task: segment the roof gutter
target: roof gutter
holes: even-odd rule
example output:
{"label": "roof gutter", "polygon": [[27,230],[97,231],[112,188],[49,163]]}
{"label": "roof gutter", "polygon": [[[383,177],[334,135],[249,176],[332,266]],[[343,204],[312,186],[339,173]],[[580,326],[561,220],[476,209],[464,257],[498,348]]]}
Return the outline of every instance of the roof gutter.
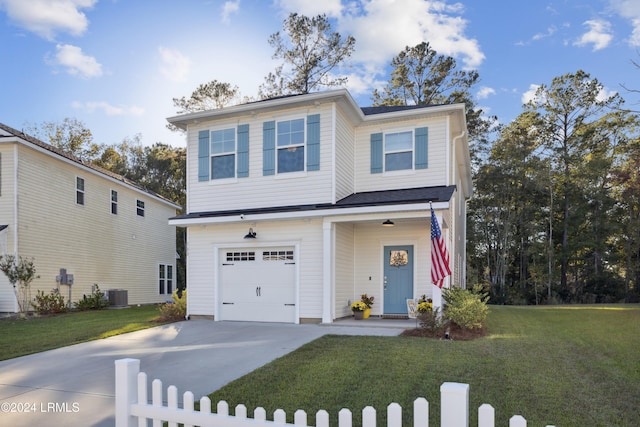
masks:
{"label": "roof gutter", "polygon": [[[246,214],[223,216],[216,216],[197,218],[174,218],[169,220],[169,225],[181,226],[185,227],[198,225],[217,224],[263,221],[290,220],[294,219],[342,217],[342,220],[347,221],[350,219],[345,216],[364,215],[380,215],[384,214],[385,218],[412,218],[416,217],[415,212],[423,212],[426,219],[430,214],[430,205],[428,201],[423,203],[377,206],[372,206],[311,210],[302,211],[256,214]],[[433,202],[434,209],[449,209],[449,202]]]}

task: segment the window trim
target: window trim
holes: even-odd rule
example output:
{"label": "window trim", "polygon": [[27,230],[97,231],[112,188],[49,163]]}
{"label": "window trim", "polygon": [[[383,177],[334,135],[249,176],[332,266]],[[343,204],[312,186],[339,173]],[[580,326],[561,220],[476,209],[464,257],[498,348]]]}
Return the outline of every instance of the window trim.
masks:
{"label": "window trim", "polygon": [[[209,129],[209,177],[209,182],[229,182],[237,179],[238,169],[238,131],[237,126],[232,126],[230,127],[224,126]],[[233,152],[214,153],[213,146],[213,136],[214,132],[221,132],[228,131],[233,130],[233,141],[234,147]],[[231,154],[233,157],[233,176],[220,178],[214,178],[213,167],[213,161],[214,157],[230,156]]]}
{"label": "window trim", "polygon": [[[110,211],[112,215],[118,215],[118,191],[114,189],[110,189]],[[114,198],[114,194],[115,196],[115,201]]]}
{"label": "window trim", "polygon": [[158,267],[157,272],[158,273],[157,282],[158,287],[157,290],[159,295],[172,295],[173,291],[176,290],[175,286],[176,282],[175,273],[175,265],[168,263],[158,263]]}
{"label": "window trim", "polygon": [[[280,117],[275,119],[275,175],[283,177],[293,177],[305,175],[307,171],[308,139],[307,131],[308,123],[307,125],[308,116],[296,114],[297,115],[289,115]],[[285,122],[291,122],[301,120],[303,125],[302,133],[303,135],[303,143],[293,144],[285,146],[279,146],[278,141],[278,124]],[[280,164],[278,156],[280,150],[289,148],[291,147],[302,147],[304,150],[302,162],[302,169],[300,170],[285,172],[280,172]]]}
{"label": "window trim", "polygon": [[[399,174],[415,171],[416,155],[415,128],[394,128],[385,130],[382,132],[383,138],[382,151],[383,161],[383,174]],[[396,134],[400,134],[403,133],[410,133],[411,150],[387,150],[387,135]],[[387,170],[387,154],[393,154],[406,153],[411,151],[411,167],[407,168],[391,170]]]}
{"label": "window trim", "polygon": [[[136,199],[136,215],[143,218],[146,216],[146,212],[145,201],[140,199]],[[142,206],[139,205],[142,204]]]}
{"label": "window trim", "polygon": [[[76,175],[75,184],[75,190],[76,198],[75,196],[76,204],[76,205],[81,206],[85,206],[86,204],[86,183],[85,179],[81,177]],[[80,181],[82,184],[82,189],[79,188],[80,186],[79,187]],[[79,202],[80,198],[79,196],[81,196],[81,203],[80,200]]]}

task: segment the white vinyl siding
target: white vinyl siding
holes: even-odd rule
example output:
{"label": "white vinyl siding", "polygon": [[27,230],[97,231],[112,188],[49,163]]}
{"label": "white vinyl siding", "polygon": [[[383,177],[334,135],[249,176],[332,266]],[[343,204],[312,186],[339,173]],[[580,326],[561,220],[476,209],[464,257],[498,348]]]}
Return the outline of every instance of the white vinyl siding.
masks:
{"label": "white vinyl siding", "polygon": [[335,167],[336,193],[335,197],[336,201],[354,193],[355,184],[354,181],[355,174],[354,167],[354,156],[355,150],[354,139],[355,131],[351,125],[344,116],[341,109],[336,109],[336,129],[335,142],[336,140]]}
{"label": "white vinyl siding", "polygon": [[355,263],[354,298],[358,299],[360,295],[366,293],[376,298],[372,311],[373,316],[382,314],[384,305],[383,296],[383,246],[388,245],[414,245],[414,296],[431,293],[430,266],[430,239],[429,230],[424,224],[429,220],[426,218],[403,222],[403,227],[383,227],[376,223],[358,223],[355,227],[355,244],[354,255]]}
{"label": "white vinyl siding", "polygon": [[244,224],[232,224],[210,225],[205,228],[197,227],[188,227],[189,254],[188,265],[189,289],[189,315],[213,316],[216,305],[216,288],[219,284],[220,276],[214,261],[216,257],[216,251],[231,246],[230,242],[240,242],[242,249],[253,250],[258,254],[260,247],[274,247],[273,242],[278,242],[280,246],[299,245],[298,260],[299,276],[295,279],[298,287],[298,316],[303,319],[322,319],[322,223],[319,219],[310,221],[292,221],[260,222],[255,230],[259,238],[248,243],[242,239],[249,228]]}
{"label": "white vinyl siding", "polygon": [[[89,295],[94,284],[98,284],[102,290],[115,289],[127,289],[129,304],[157,303],[167,299],[158,295],[157,282],[157,263],[175,264],[175,226],[168,225],[168,218],[175,216],[175,208],[127,186],[118,186],[117,182],[97,172],[82,170],[87,191],[84,209],[69,209],[75,205],[75,197],[70,197],[70,190],[75,192],[74,182],[80,168],[74,164],[23,146],[18,145],[17,186],[20,202],[17,208],[19,241],[17,245],[19,255],[33,258],[39,277],[32,284],[32,296],[39,289],[49,293],[61,268],[66,268],[68,273],[74,275],[75,282],[72,288],[72,301],[78,301],[84,294]],[[104,205],[116,187],[118,192],[119,215],[113,215]],[[145,221],[139,221],[136,212],[136,200],[143,200],[147,207]],[[13,253],[17,244],[12,240],[15,224],[10,214],[8,251]],[[3,196],[0,205],[0,214],[13,211],[13,197],[7,197],[7,204]],[[5,188],[13,188],[12,174],[5,174]],[[61,285],[61,291],[66,301],[69,288]],[[91,203],[92,199],[101,202]],[[13,154],[4,158],[13,158]]]}
{"label": "white vinyl siding", "polygon": [[[355,178],[356,192],[360,192],[409,188],[432,186],[448,185],[447,178],[447,143],[449,139],[447,133],[447,121],[446,117],[417,121],[396,122],[389,128],[382,127],[378,124],[358,127],[356,133],[356,174]],[[401,129],[413,130],[420,127],[428,127],[429,136],[428,153],[429,168],[423,169],[400,170],[375,174],[371,174],[371,149],[370,136],[374,133],[396,132]]]}
{"label": "white vinyl siding", "polygon": [[[350,223],[336,223],[335,254],[335,309],[334,318],[349,317],[352,313],[348,301],[354,301],[355,263],[354,264],[355,254],[354,241],[355,231],[354,224]],[[356,279],[366,282],[368,277]]]}
{"label": "white vinyl siding", "polygon": [[[243,209],[291,205],[293,200],[297,204],[305,204],[326,203],[332,201],[332,148],[331,139],[332,129],[331,106],[327,104],[311,110],[292,110],[283,112],[276,117],[269,114],[261,114],[237,118],[233,123],[239,122],[249,124],[249,176],[237,181],[220,183],[198,182],[198,131],[208,129],[213,126],[222,128],[231,125],[231,122],[206,122],[190,127],[187,135],[188,165],[188,178],[189,182],[187,199],[189,212],[194,212]],[[270,176],[263,176],[263,122],[285,120],[293,117],[306,117],[313,114],[320,114],[320,171],[275,174]]]}

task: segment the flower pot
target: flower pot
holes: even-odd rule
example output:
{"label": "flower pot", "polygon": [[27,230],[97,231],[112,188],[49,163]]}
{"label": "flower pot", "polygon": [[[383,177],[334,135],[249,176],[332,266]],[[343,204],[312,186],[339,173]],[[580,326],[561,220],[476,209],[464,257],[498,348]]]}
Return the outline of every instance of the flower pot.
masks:
{"label": "flower pot", "polygon": [[368,308],[364,310],[363,315],[363,319],[365,319],[369,318],[371,312],[371,308]]}
{"label": "flower pot", "polygon": [[364,311],[354,311],[354,319],[357,320],[362,320],[364,317]]}

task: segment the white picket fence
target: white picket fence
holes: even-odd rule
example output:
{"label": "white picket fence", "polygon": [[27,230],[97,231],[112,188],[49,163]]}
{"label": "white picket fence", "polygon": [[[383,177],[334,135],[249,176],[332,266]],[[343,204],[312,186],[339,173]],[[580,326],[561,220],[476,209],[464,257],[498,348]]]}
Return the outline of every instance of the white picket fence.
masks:
{"label": "white picket fence", "polygon": [[[273,420],[267,420],[266,411],[262,408],[256,408],[252,418],[247,418],[247,408],[243,405],[235,406],[235,415],[229,415],[229,405],[224,401],[217,402],[217,413],[211,413],[211,401],[207,396],[200,398],[200,411],[194,411],[194,395],[189,390],[183,394],[183,408],[178,408],[178,389],[172,385],[167,388],[167,405],[163,405],[163,395],[162,382],[156,378],[152,383],[152,398],[149,404],[147,377],[146,373],[140,371],[140,361],[136,359],[121,359],[115,361],[116,408],[115,427],[148,427],[148,420],[153,420],[153,427],[160,427],[167,421],[169,427],[177,427],[178,422],[186,427],[196,426],[207,427],[308,427],[307,413],[301,410],[295,411],[293,424],[286,423],[286,412],[280,409],[274,411]],[[469,384],[446,382],[441,385],[441,427],[469,427]],[[419,398],[414,401],[413,408],[414,427],[429,427],[429,405],[426,399]],[[495,413],[492,405],[484,404],[478,408],[478,427],[495,427]],[[402,427],[402,407],[396,403],[391,403],[387,408],[387,427]],[[376,427],[376,410],[368,405],[362,411],[362,427]],[[343,408],[338,415],[338,427],[352,427],[352,412]],[[314,425],[318,427],[329,427],[329,414],[323,409],[316,413]],[[528,422],[521,416],[516,414],[509,421],[509,427],[526,427]]]}

